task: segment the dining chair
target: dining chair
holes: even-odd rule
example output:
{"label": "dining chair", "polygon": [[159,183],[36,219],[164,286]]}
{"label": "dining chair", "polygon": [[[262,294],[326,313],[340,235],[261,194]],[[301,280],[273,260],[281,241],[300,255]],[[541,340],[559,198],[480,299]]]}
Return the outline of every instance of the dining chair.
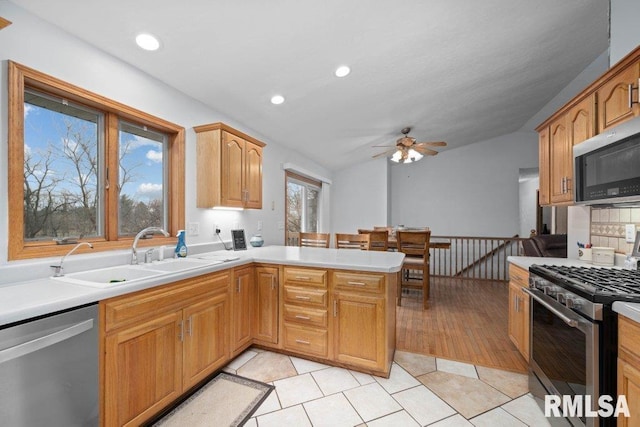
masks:
{"label": "dining chair", "polygon": [[[428,301],[430,288],[429,263],[429,247],[431,231],[398,231],[396,234],[398,251],[405,254],[405,258],[402,266],[401,273],[397,304],[401,306],[402,291],[402,287],[422,289],[423,301],[423,309],[428,308]],[[419,271],[422,273],[419,277],[420,284],[410,283],[417,278],[409,274],[410,271]]]}
{"label": "dining chair", "polygon": [[302,232],[300,232],[299,237],[299,247],[312,247],[329,248],[330,240],[330,234],[328,233]]}
{"label": "dining chair", "polygon": [[380,251],[388,251],[389,247],[388,246],[389,233],[385,230],[376,230],[358,229],[359,234],[369,234],[369,250]]}
{"label": "dining chair", "polygon": [[369,250],[369,234],[356,234],[336,233],[335,236],[336,248],[341,249],[354,249]]}

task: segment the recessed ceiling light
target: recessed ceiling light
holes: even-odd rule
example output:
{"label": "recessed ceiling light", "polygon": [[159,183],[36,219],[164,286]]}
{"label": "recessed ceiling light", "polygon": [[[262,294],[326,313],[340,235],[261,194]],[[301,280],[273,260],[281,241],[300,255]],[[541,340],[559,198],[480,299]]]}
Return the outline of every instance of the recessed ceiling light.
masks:
{"label": "recessed ceiling light", "polygon": [[285,98],[281,95],[274,95],[271,99],[271,103],[277,105],[282,104],[285,100]]}
{"label": "recessed ceiling light", "polygon": [[160,48],[160,43],[158,39],[154,36],[147,33],[143,33],[136,36],[136,42],[140,48],[150,51],[154,51]]}
{"label": "recessed ceiling light", "polygon": [[347,76],[350,72],[350,68],[347,66],[341,66],[336,69],[335,74],[338,77],[343,77]]}

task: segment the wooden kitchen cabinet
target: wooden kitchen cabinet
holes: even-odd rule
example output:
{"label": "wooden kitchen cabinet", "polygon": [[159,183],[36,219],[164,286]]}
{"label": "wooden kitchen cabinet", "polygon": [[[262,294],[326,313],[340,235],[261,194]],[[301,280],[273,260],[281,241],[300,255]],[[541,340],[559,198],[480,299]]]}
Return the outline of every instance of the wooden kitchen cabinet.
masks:
{"label": "wooden kitchen cabinet", "polygon": [[381,375],[388,375],[395,345],[395,329],[388,326],[395,325],[395,290],[395,283],[387,283],[389,277],[396,279],[397,275],[387,275],[374,273],[334,271],[332,275],[332,304],[334,359],[336,362],[343,363]]}
{"label": "wooden kitchen cabinet", "polygon": [[107,426],[140,425],[176,399],[187,390],[222,366],[229,359],[228,338],[229,333],[227,307],[230,277],[229,273],[217,273],[181,281],[176,283],[105,300],[100,303],[101,322],[103,329],[101,372],[103,378],[102,423]]}
{"label": "wooden kitchen cabinet", "polygon": [[239,354],[251,344],[252,338],[252,314],[253,306],[252,302],[254,282],[254,268],[253,266],[239,268],[234,270],[234,276],[232,284],[231,297],[231,355],[234,357]]}
{"label": "wooden kitchen cabinet", "polygon": [[572,201],[573,197],[569,185],[573,177],[572,158],[572,148],[567,129],[566,119],[566,115],[562,115],[550,123],[549,128],[550,154],[550,200],[552,204],[558,204]]}
{"label": "wooden kitchen cabinet", "polygon": [[509,284],[509,307],[508,326],[509,336],[511,340],[525,359],[529,362],[530,312],[530,302],[529,297],[526,293],[522,291],[522,287],[528,287],[528,271],[510,263],[509,270],[510,279]]}
{"label": "wooden kitchen cabinet", "polygon": [[279,296],[279,269],[276,267],[262,266],[255,266],[255,291],[253,321],[253,338],[257,341],[265,343],[274,344],[278,343]]}
{"label": "wooden kitchen cabinet", "polygon": [[328,271],[321,269],[290,267],[284,267],[283,300],[283,346],[285,350],[327,359],[330,355],[328,320]]}
{"label": "wooden kitchen cabinet", "polygon": [[[571,107],[567,114],[567,123],[569,144],[572,147],[592,137],[596,134],[596,126],[595,113],[596,109],[595,102],[595,95],[591,95],[586,97]],[[573,160],[571,151],[571,160]]]}
{"label": "wooden kitchen cabinet", "polygon": [[196,206],[202,208],[207,208],[219,206],[258,209],[262,209],[262,150],[265,144],[249,136],[222,123],[215,123],[194,127],[196,134],[197,175]]}
{"label": "wooden kitchen cabinet", "polygon": [[618,418],[618,427],[640,427],[640,325],[627,317],[619,315],[618,320],[618,349],[617,378],[618,395],[625,395],[631,417],[627,418],[622,416]]}
{"label": "wooden kitchen cabinet", "polygon": [[[623,122],[640,115],[640,108],[638,104],[638,86],[640,82],[640,61],[633,61],[629,64],[624,64],[623,68],[619,69],[614,69],[614,75],[596,91],[598,106],[598,133],[603,132]],[[632,94],[628,89],[632,87]]]}
{"label": "wooden kitchen cabinet", "polygon": [[539,191],[538,196],[540,205],[549,205],[551,201],[550,196],[550,149],[549,130],[548,126],[539,130]]}

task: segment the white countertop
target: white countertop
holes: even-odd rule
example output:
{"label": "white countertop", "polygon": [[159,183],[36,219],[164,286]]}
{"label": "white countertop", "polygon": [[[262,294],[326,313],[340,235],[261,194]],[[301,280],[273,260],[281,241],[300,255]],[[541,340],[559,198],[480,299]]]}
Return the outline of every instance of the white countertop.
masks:
{"label": "white countertop", "polygon": [[[209,265],[181,272],[169,273],[129,283],[123,281],[108,288],[96,288],[68,283],[47,277],[9,283],[0,284],[0,326],[102,300],[108,298],[208,273],[224,270],[253,262],[364,271],[387,273],[394,273],[400,270],[404,257],[403,253],[316,248],[303,248],[287,246],[268,246],[235,252],[218,251],[210,253],[231,254],[239,259],[221,264]],[[20,268],[29,269],[29,263],[20,264]],[[0,276],[4,270],[10,267],[0,267]]]}

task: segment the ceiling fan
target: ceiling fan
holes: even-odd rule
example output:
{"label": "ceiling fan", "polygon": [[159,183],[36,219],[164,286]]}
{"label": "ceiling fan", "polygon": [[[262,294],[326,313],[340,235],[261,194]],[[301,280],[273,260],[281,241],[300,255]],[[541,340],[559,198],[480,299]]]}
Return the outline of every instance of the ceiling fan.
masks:
{"label": "ceiling fan", "polygon": [[427,147],[442,147],[447,145],[446,142],[416,142],[416,139],[408,135],[411,129],[410,127],[406,127],[401,130],[401,134],[405,135],[397,140],[395,146],[386,145],[373,147],[394,147],[383,152],[374,155],[373,158],[376,158],[392,154],[390,160],[399,163],[409,163],[417,161],[423,158],[424,155],[437,155],[438,152]]}

